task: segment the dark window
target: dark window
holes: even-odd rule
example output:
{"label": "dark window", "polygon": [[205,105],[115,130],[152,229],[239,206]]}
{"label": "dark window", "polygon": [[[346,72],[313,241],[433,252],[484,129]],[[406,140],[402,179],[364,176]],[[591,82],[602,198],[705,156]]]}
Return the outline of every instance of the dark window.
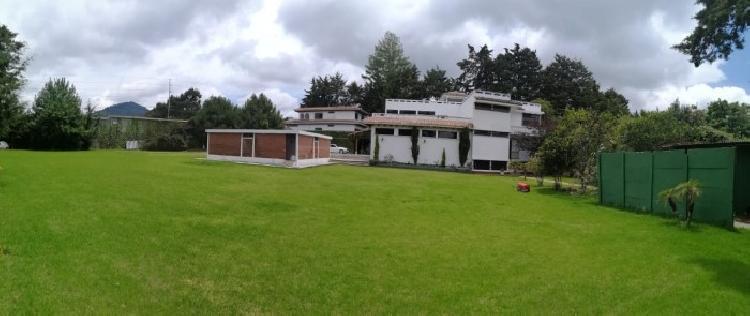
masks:
{"label": "dark window", "polygon": [[315,113],[315,119],[322,119],[323,117],[323,113]]}
{"label": "dark window", "polygon": [[486,160],[473,160],[473,169],[478,170],[490,170],[490,161]]}
{"label": "dark window", "polygon": [[394,129],[392,128],[376,128],[376,134],[383,135],[394,135]]}
{"label": "dark window", "polygon": [[491,134],[492,137],[495,137],[508,138],[509,134],[508,132],[502,132],[492,131]]}
{"label": "dark window", "polygon": [[481,110],[492,111],[492,106],[491,104],[476,102],[475,105],[475,109],[477,110]]}
{"label": "dark window", "polygon": [[422,115],[435,115],[435,111],[417,111],[417,114]]}
{"label": "dark window", "polygon": [[457,139],[457,132],[453,131],[438,131],[438,138],[453,139]]}
{"label": "dark window", "polygon": [[490,161],[490,170],[496,170],[494,171],[505,170],[506,168],[507,162],[505,161]]}
{"label": "dark window", "polygon": [[398,110],[386,110],[386,113],[389,114],[398,114]]}
{"label": "dark window", "polygon": [[474,130],[474,135],[479,136],[493,137],[504,138],[508,138],[510,133],[506,132],[494,131],[480,130]]}
{"label": "dark window", "polygon": [[330,127],[334,127],[334,124],[329,124],[326,126]]}
{"label": "dark window", "polygon": [[243,133],[242,137],[245,138],[253,138],[253,133]]}
{"label": "dark window", "polygon": [[479,102],[475,102],[475,109],[480,110],[490,111],[503,112],[505,113],[510,112],[510,108],[506,106],[490,104],[488,103]]}
{"label": "dark window", "polygon": [[435,138],[436,136],[436,131],[434,130],[423,130],[421,131],[422,137],[427,138]]}
{"label": "dark window", "polygon": [[412,110],[403,110],[399,111],[400,114],[407,115],[415,115],[416,113],[416,111]]}
{"label": "dark window", "polygon": [[329,114],[334,114],[334,111],[328,111]]}
{"label": "dark window", "polygon": [[410,129],[399,129],[398,131],[398,135],[401,136],[412,136],[412,130]]}
{"label": "dark window", "polygon": [[522,125],[525,126],[535,126],[539,124],[540,122],[540,116],[535,114],[531,114],[523,113],[522,116]]}

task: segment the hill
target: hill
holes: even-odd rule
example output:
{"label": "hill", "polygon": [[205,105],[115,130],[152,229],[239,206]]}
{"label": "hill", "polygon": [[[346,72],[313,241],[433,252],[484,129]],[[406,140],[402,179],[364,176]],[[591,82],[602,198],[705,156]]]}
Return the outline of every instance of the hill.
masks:
{"label": "hill", "polygon": [[145,116],[145,114],[148,110],[144,107],[137,103],[132,101],[128,101],[126,102],[116,103],[111,106],[104,109],[96,112],[95,114],[99,116],[115,115],[134,116]]}

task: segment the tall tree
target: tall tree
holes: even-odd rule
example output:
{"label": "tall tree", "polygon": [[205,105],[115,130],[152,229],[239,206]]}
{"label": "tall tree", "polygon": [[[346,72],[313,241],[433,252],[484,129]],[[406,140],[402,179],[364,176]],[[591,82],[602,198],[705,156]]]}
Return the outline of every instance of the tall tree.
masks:
{"label": "tall tree", "polygon": [[541,93],[543,98],[551,102],[556,113],[561,114],[567,109],[579,109],[577,108],[591,109],[598,98],[599,90],[599,86],[594,79],[592,74],[582,62],[562,55],[556,54],[553,62],[544,69],[542,77],[542,86]]}
{"label": "tall tree", "polygon": [[203,102],[201,109],[188,121],[188,129],[192,138],[193,146],[203,146],[206,142],[206,137],[205,130],[213,128],[237,128],[240,123],[240,119],[238,110],[232,102],[228,98],[220,96],[211,96]]}
{"label": "tall tree", "polygon": [[194,88],[190,88],[178,96],[170,96],[169,101],[165,102],[158,102],[152,110],[146,113],[146,116],[164,118],[168,118],[189,119],[201,109],[201,100],[202,96],[198,89]]}
{"label": "tall tree", "polygon": [[240,128],[259,129],[279,129],[283,127],[283,119],[280,113],[273,104],[272,100],[261,93],[260,95],[252,94],[245,102],[240,112]]}
{"label": "tall tree", "polygon": [[0,25],[0,140],[6,140],[22,119],[24,110],[22,105],[19,100],[18,92],[24,83],[23,72],[27,64],[27,60],[23,57],[24,43],[16,39],[17,34],[12,32],[4,25]]}
{"label": "tall tree", "polygon": [[612,115],[620,116],[625,115],[629,113],[628,105],[628,100],[624,96],[620,94],[612,88],[610,88],[605,92],[600,94],[597,99],[593,106],[593,110],[600,112],[614,114]]}
{"label": "tall tree", "polygon": [[436,66],[425,73],[421,85],[420,92],[417,98],[428,98],[432,97],[439,98],[442,94],[451,90],[453,85],[452,80],[446,76],[446,71]]}
{"label": "tall tree", "polygon": [[727,59],[734,49],[744,49],[744,32],[750,22],[750,1],[744,0],[697,0],[703,7],[694,17],[698,24],[690,35],[683,39],[683,41],[672,47],[691,57],[691,61],[696,67],[705,62],[713,63],[717,58]]}
{"label": "tall tree", "polygon": [[301,107],[329,107],[349,103],[350,99],[346,83],[341,74],[337,72],[333,75],[328,75],[311,79],[310,88],[304,92],[307,92],[302,101]]}
{"label": "tall tree", "polygon": [[457,79],[456,86],[462,91],[469,92],[475,90],[481,90],[492,91],[497,88],[497,83],[495,71],[496,67],[492,56],[492,52],[485,43],[477,53],[473,45],[467,45],[469,52],[468,57],[457,63],[457,65],[460,69],[461,73]]}
{"label": "tall tree", "polygon": [[712,127],[731,133],[738,138],[743,138],[750,137],[750,105],[737,102],[727,102],[729,101],[719,99],[710,103],[707,110],[707,116],[708,122]]}
{"label": "tall tree", "polygon": [[351,83],[347,85],[346,89],[349,96],[349,102],[352,103],[362,104],[364,99],[365,91],[364,87],[361,85],[357,84],[357,82],[353,81]]}
{"label": "tall tree", "polygon": [[500,53],[495,60],[495,69],[497,81],[496,92],[510,93],[513,99],[528,101],[533,99],[539,96],[542,80],[541,72],[543,67],[535,52],[528,48],[521,48],[517,42],[511,50],[504,48],[504,53]]}
{"label": "tall tree", "polygon": [[371,112],[383,112],[386,98],[404,98],[411,97],[417,90],[418,79],[419,73],[415,67],[404,54],[400,40],[396,35],[390,32],[386,32],[384,36],[375,47],[375,52],[369,56],[363,77],[365,81],[366,93],[364,99],[364,110]]}
{"label": "tall tree", "polygon": [[86,128],[91,128],[91,122],[81,113],[81,99],[78,94],[75,87],[66,80],[62,78],[48,81],[36,96],[33,105],[33,113],[30,133],[31,137],[31,146],[36,149],[73,150],[87,149],[91,142],[86,138],[93,134]]}

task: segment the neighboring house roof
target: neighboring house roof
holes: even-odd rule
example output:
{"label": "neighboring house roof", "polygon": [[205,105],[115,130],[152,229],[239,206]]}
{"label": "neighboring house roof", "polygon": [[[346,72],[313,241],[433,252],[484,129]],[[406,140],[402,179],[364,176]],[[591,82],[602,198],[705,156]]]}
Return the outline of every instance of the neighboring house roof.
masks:
{"label": "neighboring house roof", "polygon": [[284,122],[288,125],[309,125],[332,124],[355,125],[364,125],[363,120],[347,119],[310,119],[306,120],[296,119],[291,119]]}
{"label": "neighboring house roof", "polygon": [[305,131],[296,130],[278,129],[206,129],[205,132],[208,133],[248,133],[271,134],[298,134],[327,139],[332,139],[332,137],[325,135],[317,133]]}
{"label": "neighboring house roof", "polygon": [[293,111],[298,112],[311,112],[332,111],[356,111],[364,113],[368,113],[361,108],[362,107],[356,106],[336,106],[334,107],[314,107],[298,108]]}
{"label": "neighboring house roof", "polygon": [[364,123],[370,125],[386,125],[403,126],[426,127],[459,128],[471,128],[472,126],[471,122],[465,120],[427,116],[409,115],[374,115],[364,119]]}
{"label": "neighboring house roof", "polygon": [[101,116],[97,117],[98,119],[107,120],[113,118],[120,118],[129,119],[142,120],[161,121],[166,122],[187,123],[188,121],[189,120],[179,119],[169,119],[165,118],[149,117],[136,116],[114,115],[110,115],[106,116]]}

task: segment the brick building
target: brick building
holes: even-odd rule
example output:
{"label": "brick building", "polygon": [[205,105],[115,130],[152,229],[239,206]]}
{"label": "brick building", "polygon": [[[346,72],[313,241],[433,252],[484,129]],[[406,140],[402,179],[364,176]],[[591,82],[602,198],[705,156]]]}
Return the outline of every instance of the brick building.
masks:
{"label": "brick building", "polygon": [[331,137],[312,132],[292,130],[264,130],[242,129],[207,129],[207,159],[269,164],[295,168],[309,167],[328,163],[330,156]]}

